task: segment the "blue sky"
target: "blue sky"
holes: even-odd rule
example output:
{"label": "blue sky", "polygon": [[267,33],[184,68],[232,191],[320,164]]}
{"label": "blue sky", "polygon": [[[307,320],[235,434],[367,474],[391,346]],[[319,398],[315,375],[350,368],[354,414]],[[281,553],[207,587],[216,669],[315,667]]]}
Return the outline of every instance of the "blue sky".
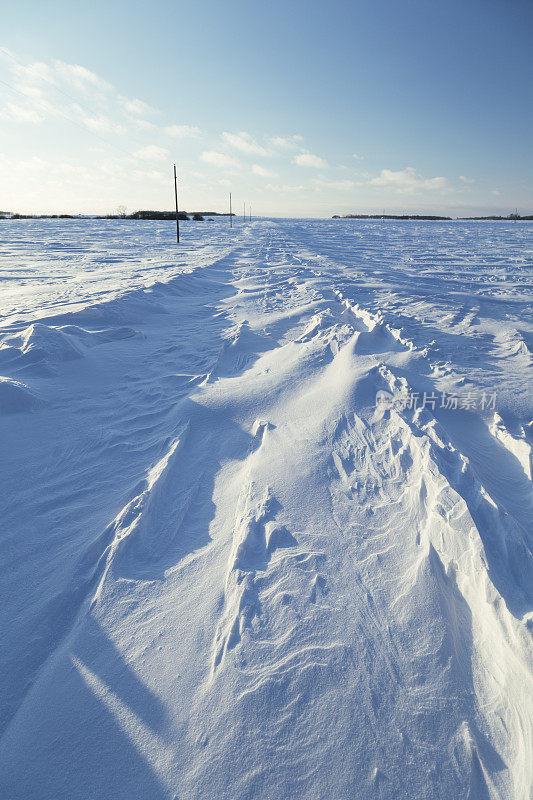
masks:
{"label": "blue sky", "polygon": [[0,63],[0,210],[38,211],[109,212],[124,204],[129,208],[172,208],[171,164],[178,162],[182,207],[224,210],[230,188],[238,209],[246,199],[258,215],[319,216],[351,212],[387,212],[508,213],[516,207],[523,213],[533,213],[533,171],[531,153],[533,122],[533,3],[529,0],[381,0],[268,2],[136,2],[92,0],[83,4],[56,0],[20,2],[3,6]]}

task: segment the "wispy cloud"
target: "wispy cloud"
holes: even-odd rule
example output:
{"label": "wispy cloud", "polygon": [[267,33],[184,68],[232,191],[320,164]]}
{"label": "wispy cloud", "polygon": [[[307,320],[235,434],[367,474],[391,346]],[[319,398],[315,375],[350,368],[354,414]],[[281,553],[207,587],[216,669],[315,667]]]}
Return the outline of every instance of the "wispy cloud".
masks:
{"label": "wispy cloud", "polygon": [[4,49],[2,53],[4,61],[8,63],[15,90],[22,97],[15,102],[9,101],[0,109],[0,116],[13,122],[40,124],[48,118],[67,118],[95,132],[126,133],[132,125],[137,128],[144,123],[149,128],[154,126],[147,118],[158,112],[138,98],[128,98],[120,94],[113,85],[82,65],[67,63],[56,59],[48,63],[34,62],[27,65],[20,64],[14,54]]}
{"label": "wispy cloud", "polygon": [[323,168],[327,167],[326,161],[322,158],[314,154],[305,152],[307,153],[301,153],[295,156],[292,162],[297,165],[302,167],[319,168]]}
{"label": "wispy cloud", "polygon": [[38,61],[25,65],[20,64],[16,55],[3,48],[0,52],[0,59],[8,65],[18,98],[0,103],[0,117],[15,123],[43,124],[47,118],[65,118],[99,135],[110,134],[135,136],[150,133],[151,138],[155,135],[167,138],[193,139],[203,135],[199,127],[187,124],[162,125],[158,123],[159,111],[138,97],[129,98],[120,93],[112,84],[95,73],[79,64],[71,64],[58,60],[53,60],[47,63]]}
{"label": "wispy cloud", "polygon": [[267,169],[260,165],[254,164],[252,167],[252,172],[256,175],[267,178],[272,178],[277,177],[277,173],[271,170]]}
{"label": "wispy cloud", "polygon": [[77,119],[84,124],[85,127],[97,133],[109,133],[124,134],[127,129],[125,124],[116,121],[108,115],[103,113],[89,113],[82,108],[79,104],[75,103],[71,106],[71,111],[75,111],[78,115]]}
{"label": "wispy cloud", "polygon": [[399,194],[411,194],[422,191],[428,191],[443,190],[449,187],[449,181],[444,177],[425,178],[410,167],[405,168],[407,169],[395,171],[387,169],[381,170],[379,176],[373,178],[368,181],[368,185],[372,186],[385,188]]}
{"label": "wispy cloud", "polygon": [[317,189],[326,189],[344,191],[349,191],[353,189],[357,186],[357,183],[349,179],[336,181],[328,181],[324,179],[313,179],[312,182]]}
{"label": "wispy cloud", "polygon": [[133,155],[141,160],[158,161],[168,159],[169,151],[162,147],[155,145],[149,145],[136,151]]}
{"label": "wispy cloud", "polygon": [[290,193],[294,193],[305,192],[309,190],[303,185],[289,185],[285,184],[281,185],[271,184],[266,184],[265,189],[274,193],[283,194]]}
{"label": "wispy cloud", "polygon": [[8,101],[0,112],[0,118],[1,118],[15,122],[37,124],[41,121],[41,116],[36,110],[25,104],[15,103]]}
{"label": "wispy cloud", "polygon": [[463,175],[460,175],[459,178],[460,181],[466,184],[470,184],[475,183],[475,180],[467,177]]}
{"label": "wispy cloud", "polygon": [[42,77],[46,72],[53,81],[58,82],[63,81],[68,84],[73,88],[85,91],[90,87],[95,88],[103,92],[114,91],[113,85],[103,79],[95,73],[81,65],[75,64],[70,64],[57,59],[52,62],[51,67],[45,64],[39,63],[34,64],[27,67],[18,67],[19,74],[30,76],[31,73],[40,73]]}
{"label": "wispy cloud", "polygon": [[202,131],[199,127],[188,125],[178,125],[174,124],[174,125],[165,126],[163,129],[164,133],[169,136],[179,138],[197,138],[202,135]]}
{"label": "wispy cloud", "polygon": [[227,132],[223,132],[222,137],[225,143],[231,147],[238,150],[243,153],[249,155],[269,156],[271,152],[252,138],[250,134],[246,132],[240,132],[236,134]]}
{"label": "wispy cloud", "polygon": [[295,149],[300,146],[301,142],[303,141],[303,137],[299,135],[294,135],[287,137],[280,137],[282,136],[273,137],[268,140],[270,145],[276,148],[285,149]]}
{"label": "wispy cloud", "polygon": [[231,170],[239,169],[242,165],[239,159],[229,155],[215,151],[204,151],[201,155],[202,161],[220,168]]}
{"label": "wispy cloud", "polygon": [[129,99],[119,95],[118,100],[119,103],[128,114],[139,117],[144,117],[158,112],[148,104],[137,98]]}

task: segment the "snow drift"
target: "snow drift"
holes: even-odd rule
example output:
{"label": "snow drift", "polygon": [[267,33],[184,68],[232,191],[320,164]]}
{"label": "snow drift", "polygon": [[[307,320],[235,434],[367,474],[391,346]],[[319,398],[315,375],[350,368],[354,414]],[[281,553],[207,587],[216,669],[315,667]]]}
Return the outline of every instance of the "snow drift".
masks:
{"label": "snow drift", "polygon": [[[12,251],[31,259],[35,225],[65,239],[61,257],[72,283],[67,302],[60,279],[44,282],[41,295],[12,282],[11,307],[2,327],[0,405],[3,486],[0,787],[5,798],[176,798],[187,800],[263,798],[459,798],[529,800],[531,786],[532,712],[533,487],[531,481],[531,235],[527,226],[497,224],[269,221],[229,229],[221,222],[188,226],[183,249],[175,251],[169,230],[155,223],[135,223],[120,244],[108,223],[31,223],[4,223]],[[90,244],[80,242],[87,225],[95,225]],[[91,280],[78,269],[92,264]]]}

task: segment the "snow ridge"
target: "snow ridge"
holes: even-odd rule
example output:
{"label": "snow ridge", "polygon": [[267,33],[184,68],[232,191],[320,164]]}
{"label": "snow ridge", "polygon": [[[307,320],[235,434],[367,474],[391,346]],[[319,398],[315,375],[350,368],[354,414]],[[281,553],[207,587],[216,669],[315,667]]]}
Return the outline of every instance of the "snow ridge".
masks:
{"label": "snow ridge", "polygon": [[[120,263],[102,262],[102,285],[89,291],[72,278],[79,301],[69,308],[58,287],[48,288],[48,314],[14,308],[1,334],[0,424],[6,445],[3,554],[6,607],[0,673],[6,689],[0,741],[0,793],[15,800],[108,797],[244,800],[248,798],[474,798],[530,800],[532,747],[533,503],[529,350],[528,283],[517,241],[524,229],[456,223],[362,223],[343,232],[325,221],[320,232],[309,221],[269,221],[231,230],[219,222],[194,228],[196,239],[172,262],[158,225],[135,229]],[[487,392],[498,388],[497,408],[388,405],[375,398]],[[143,278],[131,252],[142,240]],[[499,262],[516,264],[514,278]]]}

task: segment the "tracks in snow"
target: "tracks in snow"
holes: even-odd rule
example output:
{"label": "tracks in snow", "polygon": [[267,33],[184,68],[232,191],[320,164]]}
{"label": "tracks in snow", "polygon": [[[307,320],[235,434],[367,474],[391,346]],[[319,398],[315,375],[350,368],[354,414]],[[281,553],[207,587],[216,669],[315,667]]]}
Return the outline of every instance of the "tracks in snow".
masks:
{"label": "tracks in snow", "polygon": [[[298,246],[274,227],[257,232],[258,244],[244,242],[222,266],[170,287],[164,302],[178,310],[187,296],[197,312],[219,321],[223,341],[209,340],[209,358],[189,357],[172,373],[173,360],[186,350],[194,319],[151,330],[157,349],[147,352],[148,373],[139,377],[139,409],[153,391],[146,414],[129,416],[133,437],[143,428],[160,443],[148,449],[152,466],[132,488],[126,503],[84,554],[84,571],[94,566],[78,616],[48,660],[3,739],[4,753],[13,760],[12,779],[20,778],[19,744],[49,753],[55,735],[54,702],[60,702],[60,720],[76,728],[103,716],[100,699],[123,687],[124,662],[144,688],[137,712],[144,721],[138,735],[119,703],[115,710],[121,728],[158,780],[154,795],[203,798],[208,785],[222,798],[322,796],[333,787],[337,797],[385,797],[469,797],[526,798],[530,767],[528,757],[532,734],[528,710],[531,608],[530,483],[524,430],[511,435],[501,419],[492,422],[458,412],[457,419],[428,410],[376,410],[375,393],[435,389],[435,365],[400,326],[347,296],[347,278],[335,264]],[[43,776],[50,797],[57,784],[60,759],[74,759],[80,774],[91,785],[91,761],[63,742],[54,767]],[[97,676],[98,697],[82,707],[71,665],[80,677]],[[132,759],[113,726],[108,735],[117,745],[117,774],[125,777]],[[499,455],[497,477],[483,462],[483,451]],[[505,489],[520,474],[520,502]],[[139,785],[149,785],[134,759]],[[67,688],[60,700],[52,687],[63,684]],[[42,740],[36,744],[35,715]],[[157,410],[164,400],[166,417]]]}

